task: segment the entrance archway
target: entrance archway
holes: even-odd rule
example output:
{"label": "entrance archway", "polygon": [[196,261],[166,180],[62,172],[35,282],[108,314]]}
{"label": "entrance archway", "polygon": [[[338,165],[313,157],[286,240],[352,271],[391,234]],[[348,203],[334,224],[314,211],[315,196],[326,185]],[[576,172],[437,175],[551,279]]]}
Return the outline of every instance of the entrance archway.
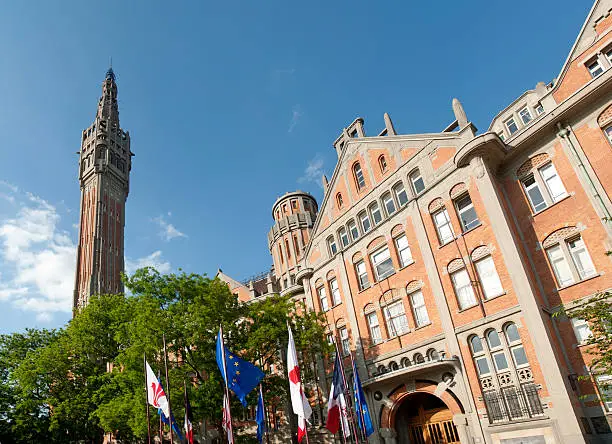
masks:
{"label": "entrance archway", "polygon": [[403,398],[395,414],[395,429],[397,433],[398,444],[451,444],[460,443],[459,434],[453,420],[453,414],[447,405],[438,397],[425,392],[416,392]]}

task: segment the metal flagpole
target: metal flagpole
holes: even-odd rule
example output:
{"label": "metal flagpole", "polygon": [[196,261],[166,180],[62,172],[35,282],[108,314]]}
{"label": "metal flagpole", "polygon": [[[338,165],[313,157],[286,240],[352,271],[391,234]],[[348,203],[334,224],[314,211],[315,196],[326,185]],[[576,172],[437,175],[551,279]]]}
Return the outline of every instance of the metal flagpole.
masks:
{"label": "metal flagpole", "polygon": [[148,396],[148,381],[146,365],[146,354],[147,353],[143,352],[144,367],[145,379],[145,400],[146,408],[147,426],[147,430],[148,444],[151,444],[151,440],[150,419],[149,407]]}
{"label": "metal flagpole", "polygon": [[167,351],[166,346],[165,333],[163,333],[164,356],[165,366],[165,374],[166,384],[167,396],[169,416],[168,420],[170,431],[170,443],[173,444],[172,418],[171,404],[170,399],[170,389],[168,373],[168,364]]}
{"label": "metal flagpole", "polygon": [[270,444],[268,431],[267,420],[266,422],[267,413],[263,396],[263,392],[262,385],[260,382],[259,386],[261,399],[262,399],[262,403],[264,418],[264,425],[266,425],[265,435],[267,444]]}
{"label": "metal flagpole", "polygon": [[163,425],[162,416],[163,412],[160,412],[159,415],[159,429],[160,443],[164,444],[163,443]]}
{"label": "metal flagpole", "polygon": [[[225,384],[225,392],[227,399],[227,405],[229,420],[229,433],[231,437],[231,443],[233,444],[234,441],[233,430],[231,412],[230,405],[230,401],[228,385],[228,376],[226,364],[226,358],[224,340],[222,325],[220,325],[220,331],[221,339],[220,337],[221,342],[223,367]],[[229,443],[229,437],[228,440]]]}
{"label": "metal flagpole", "polygon": [[[365,417],[361,408],[361,406],[359,406],[359,410],[358,414],[361,419],[361,430],[363,434],[363,436],[367,443],[367,435],[365,425]],[[351,362],[354,373],[358,372],[357,371],[357,368],[355,362],[354,363],[352,352],[350,356],[351,358]],[[355,391],[360,388],[355,385],[354,383],[354,393]],[[355,409],[357,413],[357,411],[358,406],[356,405],[355,404]],[[354,382],[356,378],[354,374],[353,377]]]}
{"label": "metal flagpole", "polygon": [[[343,382],[344,388],[345,400],[347,403],[347,409],[351,407],[350,403],[351,401],[348,395],[349,391],[344,372],[343,359],[340,353],[337,342],[334,335],[334,341],[335,347],[339,357],[338,361],[340,365],[340,370]],[[359,440],[356,428],[354,422],[354,418],[351,410],[349,419],[352,430],[354,434],[356,444],[359,444]]]}

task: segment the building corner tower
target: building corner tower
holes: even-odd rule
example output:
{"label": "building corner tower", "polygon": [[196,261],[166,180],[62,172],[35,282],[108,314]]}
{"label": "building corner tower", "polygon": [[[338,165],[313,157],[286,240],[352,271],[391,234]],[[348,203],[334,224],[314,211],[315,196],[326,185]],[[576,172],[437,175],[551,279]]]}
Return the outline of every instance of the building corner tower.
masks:
{"label": "building corner tower", "polygon": [[96,116],[92,125],[83,131],[81,139],[81,148],[79,152],[79,178],[81,194],[79,233],[73,306],[73,313],[87,305],[90,295],[123,292],[121,274],[124,270],[124,246],[125,204],[129,190],[129,177],[131,165],[130,135],[120,128],[115,75],[111,67],[107,72],[102,87],[102,96],[99,100]]}

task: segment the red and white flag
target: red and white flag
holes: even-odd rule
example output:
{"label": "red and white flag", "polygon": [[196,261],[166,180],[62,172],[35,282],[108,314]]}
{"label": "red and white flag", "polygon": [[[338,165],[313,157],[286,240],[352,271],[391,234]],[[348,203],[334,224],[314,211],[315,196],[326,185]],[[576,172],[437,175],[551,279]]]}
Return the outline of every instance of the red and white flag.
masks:
{"label": "red and white flag", "polygon": [[298,417],[298,442],[301,442],[306,433],[306,421],[310,418],[312,411],[309,403],[304,393],[301,381],[300,372],[295,345],[291,328],[288,325],[289,337],[287,360],[288,375],[290,384],[290,392],[293,411]]}
{"label": "red and white flag", "polygon": [[234,444],[233,437],[231,421],[231,416],[228,396],[224,394],[223,405],[223,411],[222,426],[227,436],[228,440],[228,444]]}
{"label": "red and white flag", "polygon": [[336,356],[332,381],[328,403],[328,409],[326,427],[332,434],[336,434],[341,426],[345,437],[351,436],[348,418],[347,406],[343,388],[342,370],[340,365],[338,353],[336,353]]}
{"label": "red and white flag", "polygon": [[165,393],[158,378],[155,375],[148,363],[145,360],[146,372],[146,378],[147,396],[149,404],[157,409],[161,409],[166,418],[170,418],[170,411],[168,401]]}

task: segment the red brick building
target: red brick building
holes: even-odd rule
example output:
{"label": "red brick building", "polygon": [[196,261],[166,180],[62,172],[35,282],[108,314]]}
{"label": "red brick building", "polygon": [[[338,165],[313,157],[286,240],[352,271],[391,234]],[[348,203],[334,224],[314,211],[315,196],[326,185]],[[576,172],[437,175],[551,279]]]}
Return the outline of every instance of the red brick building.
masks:
{"label": "red brick building", "polygon": [[[335,335],[345,354],[355,355],[377,428],[371,443],[549,443],[612,442],[610,428],[611,402],[604,402],[597,381],[612,376],[601,374],[583,343],[590,333],[587,323],[551,316],[562,304],[571,309],[597,293],[612,288],[612,261],[605,253],[612,249],[612,224],[604,221],[612,215],[612,50],[612,0],[596,1],[558,77],[549,84],[539,83],[497,114],[486,133],[477,134],[458,100],[453,101],[454,122],[438,134],[397,134],[387,114],[383,130],[366,136],[363,119],[354,120],[333,143],[339,159],[330,180],[324,179],[325,194],[320,209],[308,193],[287,193],[273,205],[274,225],[268,236],[274,267],[269,274],[242,285],[225,277],[243,300],[276,292],[304,299],[312,308],[326,313],[329,335]],[[579,375],[590,375],[592,380],[578,380]]]}

